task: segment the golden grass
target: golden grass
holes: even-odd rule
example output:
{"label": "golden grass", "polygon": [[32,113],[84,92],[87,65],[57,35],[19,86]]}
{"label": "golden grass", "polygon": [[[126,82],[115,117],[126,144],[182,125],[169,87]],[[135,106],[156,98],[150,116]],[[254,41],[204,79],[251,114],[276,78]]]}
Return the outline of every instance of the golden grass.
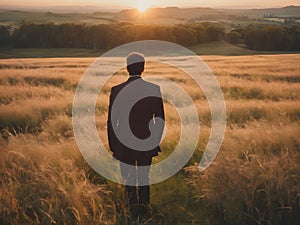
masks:
{"label": "golden grass", "polygon": [[[226,99],[228,128],[221,150],[214,164],[202,173],[191,163],[199,161],[207,143],[210,132],[210,110],[204,95],[195,82],[176,68],[153,62],[146,63],[145,76],[162,76],[176,82],[195,100],[201,126],[201,131],[197,148],[193,157],[189,163],[189,176],[180,174],[167,184],[177,185],[175,194],[172,188],[163,184],[155,186],[156,193],[152,193],[154,208],[161,212],[152,216],[153,224],[191,224],[182,218],[192,221],[206,221],[202,224],[283,224],[287,221],[294,222],[295,205],[299,202],[300,186],[299,173],[300,131],[299,127],[300,115],[299,55],[266,55],[262,56],[202,56],[217,77]],[[0,155],[0,224],[50,224],[130,224],[123,214],[126,210],[120,187],[109,183],[93,172],[82,159],[73,139],[71,110],[76,85],[83,73],[94,59],[20,59],[0,60]],[[127,79],[126,70],[122,69],[107,82],[98,99],[96,109],[96,120],[99,136],[107,147],[106,125],[109,91],[112,86]],[[162,145],[163,152],[159,157],[154,159],[155,163],[165,159],[173,150],[180,136],[179,116],[171,104],[165,103],[166,129]],[[179,204],[168,209],[163,202],[175,202],[176,198],[185,202],[197,198],[202,207],[194,209],[186,203],[190,209],[183,209]],[[161,191],[165,191],[168,199],[160,199]],[[187,179],[191,186],[184,186],[183,178]],[[207,219],[201,220],[200,216],[206,215]],[[189,190],[193,186],[193,195]]]}
{"label": "golden grass", "polygon": [[190,174],[188,181],[193,187],[199,200],[204,203],[213,223],[240,224],[294,224],[298,217],[297,209],[299,202],[300,178],[299,174],[300,168],[299,124],[292,124],[288,127],[284,126],[279,127],[267,125],[262,125],[249,129],[236,129],[227,133],[222,149],[212,166],[204,172],[200,174],[197,167],[190,167],[186,169]]}
{"label": "golden grass", "polygon": [[[115,224],[116,220],[116,210],[111,191],[104,185],[96,185],[89,181],[86,171],[75,164],[76,160],[75,155],[78,154],[74,147],[67,144],[40,146],[35,143],[31,143],[21,137],[22,141],[18,140],[1,149],[2,156],[0,162],[1,173],[0,192],[1,205],[0,210],[0,218],[1,224]],[[74,155],[70,160],[70,154]]]}
{"label": "golden grass", "polygon": [[[211,224],[295,224],[299,221],[300,185],[300,163],[299,114],[300,110],[299,100],[299,66],[296,62],[300,58],[280,56],[256,56],[237,57],[227,57],[223,60],[219,57],[209,57],[208,62],[213,68],[225,92],[228,118],[228,129],[220,152],[212,166],[200,174],[198,167],[194,166],[186,168],[190,175],[187,180],[193,187],[198,200],[205,206]],[[256,92],[250,97],[242,96],[248,91],[255,88]],[[235,87],[235,93],[226,94],[226,90]]]}

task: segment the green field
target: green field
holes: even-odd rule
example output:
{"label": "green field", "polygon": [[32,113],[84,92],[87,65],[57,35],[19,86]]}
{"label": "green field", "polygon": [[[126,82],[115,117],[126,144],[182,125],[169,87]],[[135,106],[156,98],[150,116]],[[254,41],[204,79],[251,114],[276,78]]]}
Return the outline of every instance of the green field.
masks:
{"label": "green field", "polygon": [[24,23],[80,23],[84,23],[92,25],[95,24],[102,24],[115,22],[117,21],[113,18],[114,14],[110,13],[93,13],[95,14],[87,13],[64,13],[42,12],[18,11],[0,11],[0,24],[7,25],[11,25],[17,27]]}
{"label": "green field", "polygon": [[95,57],[99,56],[104,52],[94,50],[86,49],[82,49],[60,48],[57,49],[53,48],[49,49],[43,48],[44,49],[34,48],[4,48],[0,49],[0,58],[2,59],[17,58],[44,58],[65,57]]}
{"label": "green field", "polygon": [[[65,58],[70,57],[97,57],[104,53],[104,51],[99,51],[88,49],[80,49],[60,48],[56,49],[54,48],[48,49],[42,48],[44,49],[32,48],[0,48],[0,59],[21,58],[57,58],[61,57]],[[198,55],[215,55],[232,56],[246,55],[269,54],[297,54],[297,52],[283,52],[285,51],[279,52],[266,52],[249,50],[249,49],[230,44],[224,41],[218,42],[212,42],[201,44],[195,46],[189,47],[193,52]]]}

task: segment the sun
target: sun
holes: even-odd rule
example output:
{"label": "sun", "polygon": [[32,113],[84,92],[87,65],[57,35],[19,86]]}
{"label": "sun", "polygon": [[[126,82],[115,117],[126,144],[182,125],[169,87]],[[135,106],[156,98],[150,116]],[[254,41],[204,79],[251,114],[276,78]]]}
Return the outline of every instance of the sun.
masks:
{"label": "sun", "polygon": [[144,12],[149,8],[145,6],[140,6],[136,8],[141,12]]}
{"label": "sun", "polygon": [[145,12],[150,6],[149,0],[140,0],[135,3],[135,8],[136,8],[141,12]]}

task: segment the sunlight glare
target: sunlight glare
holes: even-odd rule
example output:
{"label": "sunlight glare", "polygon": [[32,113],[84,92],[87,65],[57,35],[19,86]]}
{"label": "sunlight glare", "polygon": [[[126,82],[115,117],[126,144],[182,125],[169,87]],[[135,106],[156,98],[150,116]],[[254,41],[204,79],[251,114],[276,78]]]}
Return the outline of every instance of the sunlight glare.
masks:
{"label": "sunlight glare", "polygon": [[135,7],[141,12],[145,12],[150,6],[149,0],[139,0],[138,2],[137,0]]}

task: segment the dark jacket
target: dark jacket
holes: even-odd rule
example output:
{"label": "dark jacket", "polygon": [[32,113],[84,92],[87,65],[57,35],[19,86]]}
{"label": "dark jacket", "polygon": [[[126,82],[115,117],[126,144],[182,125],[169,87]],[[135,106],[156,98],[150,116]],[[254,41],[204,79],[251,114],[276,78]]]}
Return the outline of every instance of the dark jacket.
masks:
{"label": "dark jacket", "polygon": [[[154,117],[159,117],[164,121],[164,114],[163,103],[159,86],[149,82],[145,81],[140,76],[132,76],[127,81],[111,88],[107,125],[109,145],[114,157],[119,160],[125,162],[129,159],[140,159],[146,157],[152,157],[157,155],[160,150],[159,143],[163,134],[164,123],[159,125],[155,121]],[[146,140],[150,135],[154,135],[157,140],[155,147],[146,151],[138,151],[136,148],[132,149],[122,142],[119,137],[126,138],[129,132],[131,132],[137,138]],[[128,109],[131,101],[136,98],[141,99],[136,102],[130,110],[129,117],[124,113],[126,106]],[[129,123],[130,131],[126,130],[125,125]],[[153,127],[154,132],[151,134],[149,126]],[[117,97],[119,99],[115,105],[113,106]],[[112,106],[114,111],[112,113]],[[113,115],[115,119],[112,119]]]}

